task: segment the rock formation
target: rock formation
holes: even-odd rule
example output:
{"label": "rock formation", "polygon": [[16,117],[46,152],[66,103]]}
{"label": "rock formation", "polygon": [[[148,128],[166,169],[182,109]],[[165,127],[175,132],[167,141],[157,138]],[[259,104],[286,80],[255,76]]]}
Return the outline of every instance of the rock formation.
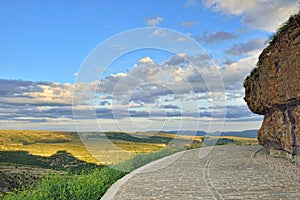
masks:
{"label": "rock formation", "polygon": [[245,90],[245,99],[251,111],[257,114],[264,115],[262,126],[258,132],[258,140],[260,145],[270,149],[283,150],[293,155],[300,155],[300,12],[290,18],[278,31],[274,36],[268,47],[264,49],[259,58],[257,66],[245,80],[244,84]]}

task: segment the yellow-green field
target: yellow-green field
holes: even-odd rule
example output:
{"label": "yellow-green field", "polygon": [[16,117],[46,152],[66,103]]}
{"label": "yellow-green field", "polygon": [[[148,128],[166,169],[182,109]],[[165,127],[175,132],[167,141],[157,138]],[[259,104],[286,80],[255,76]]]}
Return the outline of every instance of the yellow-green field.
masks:
{"label": "yellow-green field", "polygon": [[[27,151],[31,154],[36,155],[46,156],[50,156],[54,154],[58,151],[63,150],[68,152],[72,154],[79,159],[84,161],[98,164],[102,163],[106,163],[106,159],[112,160],[113,155],[107,155],[105,150],[109,147],[103,143],[103,145],[97,145],[97,149],[100,153],[103,148],[103,155],[97,155],[98,159],[92,156],[91,154],[83,144],[80,139],[77,133],[71,132],[50,131],[30,130],[0,130],[0,151],[18,151],[22,150]],[[121,149],[128,152],[123,155],[122,161],[130,158],[134,153],[149,152],[155,151],[165,146],[164,144],[138,143],[124,141],[118,140],[120,141],[114,141],[115,145]],[[120,157],[114,160],[116,162],[120,161]],[[115,154],[112,151],[111,154]],[[103,158],[101,160],[98,158]]]}
{"label": "yellow-green field", "polygon": [[[187,144],[193,139],[196,140],[202,139],[200,137],[178,136],[171,134],[161,134],[159,133],[153,136],[148,133],[138,133],[133,136],[131,134],[119,133],[115,132],[105,133],[111,143],[109,144],[107,139],[102,141],[97,139],[85,140],[85,147],[76,132],[51,131],[31,130],[0,130],[0,151],[21,151],[19,150],[27,151],[32,155],[50,156],[61,150],[67,151],[72,154],[77,158],[84,161],[99,164],[114,164],[131,158],[136,153],[146,153],[156,151],[164,147],[171,141],[180,141]],[[98,137],[97,133],[91,133],[89,134]],[[95,156],[94,158],[90,152],[92,152]],[[90,147],[87,150],[86,146]]]}
{"label": "yellow-green field", "polygon": [[[87,162],[99,164],[115,164],[129,159],[137,153],[149,153],[164,148],[166,145],[171,146],[189,147],[192,141],[197,142],[196,146],[197,148],[203,139],[203,136],[190,136],[170,134],[165,132],[153,133],[149,132],[131,133],[112,132],[102,133],[87,133],[87,138],[89,137],[93,139],[84,139],[84,145],[76,132],[54,131],[30,130],[0,130],[0,151],[28,151],[31,155],[50,156],[61,150],[67,151],[77,158]],[[209,139],[225,138],[234,140],[238,144],[246,144],[253,145],[257,144],[257,140],[252,138],[245,138],[229,136],[221,136],[219,137],[210,137]]]}
{"label": "yellow-green field", "polygon": [[[68,190],[72,191],[79,187],[82,188],[80,193],[85,197],[86,191],[103,189],[99,195],[103,195],[107,188],[117,180],[129,172],[150,162],[181,150],[206,146],[217,145],[257,145],[257,139],[228,136],[213,136],[209,137],[197,136],[178,135],[165,132],[143,132],[133,133],[111,132],[98,133],[94,132],[80,133],[80,137],[77,132],[54,131],[20,130],[0,130],[0,166],[2,166],[0,175],[0,181],[2,184],[0,188],[0,199],[3,194],[7,199],[11,199],[6,193],[16,190],[33,186],[36,182],[40,183],[38,189],[33,191],[30,188],[22,193],[11,194],[18,199],[23,199],[26,195],[32,199],[40,199],[39,194],[45,193],[58,195],[62,194],[61,189],[64,191]],[[51,172],[62,176],[51,175],[50,179],[40,181],[48,170],[53,170]],[[108,165],[113,164],[120,171],[102,165]],[[96,182],[98,185],[91,189],[91,185]],[[80,174],[80,176],[67,175],[68,173],[75,174]],[[6,180],[15,180],[13,183]],[[67,184],[70,188],[64,188]],[[56,186],[54,189],[48,186]],[[139,153],[148,153],[146,154],[137,154]]]}
{"label": "yellow-green field", "polygon": [[233,144],[246,145],[258,145],[258,142],[256,138],[246,138],[242,137],[228,136],[219,136],[217,137],[210,137],[213,139],[224,138],[228,139],[232,139],[233,140],[237,142]]}

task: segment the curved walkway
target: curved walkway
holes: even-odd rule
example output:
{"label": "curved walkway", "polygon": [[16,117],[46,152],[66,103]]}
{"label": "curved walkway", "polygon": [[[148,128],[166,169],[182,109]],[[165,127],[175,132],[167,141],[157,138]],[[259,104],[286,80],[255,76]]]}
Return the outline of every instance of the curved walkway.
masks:
{"label": "curved walkway", "polygon": [[[114,184],[102,198],[103,199],[129,200],[152,199],[201,199],[205,200],[216,199],[243,199],[257,199],[270,200],[283,199],[300,200],[300,181],[289,178],[283,174],[273,170],[266,165],[257,162],[252,157],[257,150],[262,147],[257,146],[216,146],[208,155],[201,159],[199,157],[199,149],[195,149],[179,153],[147,165],[127,175]],[[166,163],[171,163],[169,166],[162,168],[160,166]]]}

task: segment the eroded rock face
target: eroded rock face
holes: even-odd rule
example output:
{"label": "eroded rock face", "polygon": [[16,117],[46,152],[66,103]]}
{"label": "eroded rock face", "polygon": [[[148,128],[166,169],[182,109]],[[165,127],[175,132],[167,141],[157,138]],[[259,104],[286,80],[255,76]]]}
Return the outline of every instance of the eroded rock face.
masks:
{"label": "eroded rock face", "polygon": [[259,58],[258,67],[254,69],[244,82],[245,92],[245,99],[251,111],[257,114],[264,115],[264,121],[258,133],[258,138],[259,144],[268,148],[286,151],[294,155],[300,155],[300,13],[291,18],[289,22],[279,34],[262,53]]}

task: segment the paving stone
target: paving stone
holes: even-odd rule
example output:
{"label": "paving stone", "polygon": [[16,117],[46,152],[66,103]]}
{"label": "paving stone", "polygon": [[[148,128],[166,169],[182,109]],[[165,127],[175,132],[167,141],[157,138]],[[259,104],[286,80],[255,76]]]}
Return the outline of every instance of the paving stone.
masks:
{"label": "paving stone", "polygon": [[300,200],[300,182],[285,176],[285,175],[273,170],[268,166],[253,160],[252,155],[262,147],[256,146],[216,146],[207,156],[201,159],[199,157],[199,149],[195,149],[187,151],[180,156],[175,162],[164,168],[156,168],[157,170],[145,173],[136,173],[119,188],[115,195],[111,195],[116,188],[112,187],[109,191],[110,195],[106,195],[101,199],[113,199],[117,200],[132,199],[143,199],[147,200],[154,199],[199,199],[208,200],[212,199],[231,200],[261,199],[266,200],[270,199],[274,200],[278,199],[291,200]]}

